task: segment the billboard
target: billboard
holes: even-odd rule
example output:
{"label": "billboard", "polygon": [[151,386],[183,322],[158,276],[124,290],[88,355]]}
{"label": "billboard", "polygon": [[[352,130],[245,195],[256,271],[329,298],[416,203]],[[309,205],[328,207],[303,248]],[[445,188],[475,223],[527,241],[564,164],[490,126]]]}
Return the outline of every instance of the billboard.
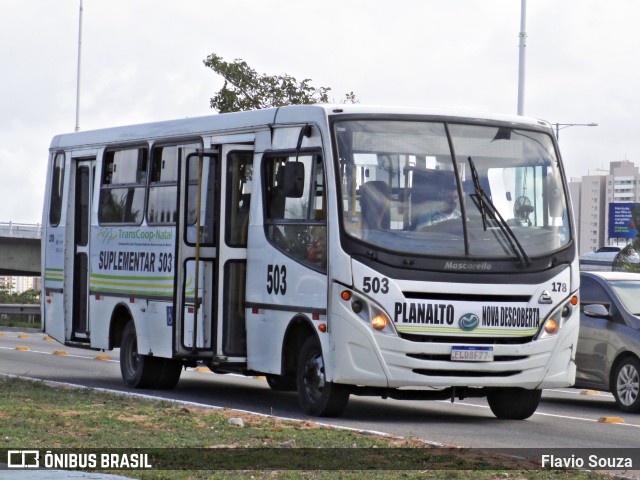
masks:
{"label": "billboard", "polygon": [[638,234],[638,228],[636,224],[640,225],[640,203],[610,203],[609,206],[608,238],[628,238],[626,239],[636,238]]}

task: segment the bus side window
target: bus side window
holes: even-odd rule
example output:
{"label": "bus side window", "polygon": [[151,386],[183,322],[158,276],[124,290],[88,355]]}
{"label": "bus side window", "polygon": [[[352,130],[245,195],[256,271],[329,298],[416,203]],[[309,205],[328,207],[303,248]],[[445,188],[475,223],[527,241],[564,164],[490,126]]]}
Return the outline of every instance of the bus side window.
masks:
{"label": "bus side window", "polygon": [[185,158],[187,154],[198,148],[199,144],[155,147],[152,152],[151,167],[147,211],[147,223],[152,224],[175,224],[177,220],[177,197],[178,161],[180,157]]}
{"label": "bus side window", "polygon": [[[326,210],[324,169],[321,155],[317,154],[300,155],[297,159],[295,155],[265,157],[263,165],[263,187],[265,207],[265,232],[269,241],[286,254],[300,262],[322,271],[326,270],[327,251],[326,228]],[[285,164],[297,161],[304,165],[304,191],[286,194],[284,176]]]}
{"label": "bus side window", "polygon": [[146,148],[130,148],[126,149],[107,151],[105,155],[98,213],[99,223],[116,223],[138,225],[142,222],[144,208],[147,177],[147,162],[148,152]]}
{"label": "bus side window", "polygon": [[227,169],[227,203],[228,225],[226,229],[225,239],[228,245],[236,247],[246,247],[247,243],[248,224],[252,185],[253,169],[253,151],[235,151],[228,154]]}
{"label": "bus side window", "polygon": [[54,160],[51,184],[51,191],[49,217],[49,222],[51,226],[58,226],[61,218],[63,189],[64,187],[64,153],[57,153]]}

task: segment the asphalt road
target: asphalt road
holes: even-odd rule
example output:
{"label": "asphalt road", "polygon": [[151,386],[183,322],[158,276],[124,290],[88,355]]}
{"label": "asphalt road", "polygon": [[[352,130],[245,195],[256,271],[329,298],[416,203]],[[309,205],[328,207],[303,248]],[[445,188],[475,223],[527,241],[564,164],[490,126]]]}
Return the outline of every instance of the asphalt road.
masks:
{"label": "asphalt road", "polygon": [[[480,448],[536,447],[541,448],[615,448],[640,446],[640,414],[626,414],[617,410],[612,395],[604,393],[586,395],[575,389],[546,390],[537,412],[527,421],[496,420],[484,399],[470,399],[453,403],[446,401],[399,401],[368,397],[352,397],[344,415],[337,419],[320,419],[324,423],[358,429],[371,430],[420,439],[441,444]],[[4,332],[0,337],[0,373],[108,389],[133,392],[296,419],[311,419],[300,412],[295,393],[271,392],[264,379],[215,374],[191,369],[185,372],[176,388],[170,391],[130,390],[121,382],[118,358],[119,351],[103,352],[65,347],[54,341],[47,341],[42,333],[28,333],[26,338],[20,338],[19,332]],[[605,417],[620,417],[624,423],[603,423],[597,421]],[[109,355],[109,359],[98,360],[97,355]],[[53,354],[65,350],[67,355]],[[30,350],[18,350],[25,346]]]}

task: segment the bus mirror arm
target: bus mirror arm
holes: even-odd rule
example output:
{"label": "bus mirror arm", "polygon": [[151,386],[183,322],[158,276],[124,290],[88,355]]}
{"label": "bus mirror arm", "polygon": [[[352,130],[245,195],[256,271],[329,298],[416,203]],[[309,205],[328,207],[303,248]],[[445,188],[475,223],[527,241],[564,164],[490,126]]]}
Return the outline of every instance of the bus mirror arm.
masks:
{"label": "bus mirror arm", "polygon": [[298,160],[299,152],[300,152],[302,144],[303,138],[306,137],[308,138],[311,137],[311,131],[312,127],[310,124],[306,124],[301,128],[298,139],[296,149],[296,163]]}
{"label": "bus mirror arm", "polygon": [[283,192],[286,198],[302,198],[304,191],[304,182],[305,174],[304,163],[298,161],[302,143],[304,137],[311,137],[311,124],[306,124],[301,128],[298,139],[296,149],[296,161],[286,163],[283,167]]}

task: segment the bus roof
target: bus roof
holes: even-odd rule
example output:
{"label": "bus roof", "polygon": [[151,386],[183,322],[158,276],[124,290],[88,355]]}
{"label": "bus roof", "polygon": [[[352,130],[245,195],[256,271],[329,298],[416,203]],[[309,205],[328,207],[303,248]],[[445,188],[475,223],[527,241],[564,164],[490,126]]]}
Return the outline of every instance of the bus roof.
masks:
{"label": "bus roof", "polygon": [[158,138],[199,136],[205,134],[222,134],[233,131],[244,130],[278,124],[301,123],[311,121],[321,121],[330,115],[367,114],[419,116],[467,120],[486,120],[539,128],[552,128],[548,122],[528,117],[483,112],[479,111],[435,108],[400,107],[351,104],[318,104],[314,105],[298,105],[224,114],[216,114],[205,116],[116,127],[56,135],[52,140],[50,148],[54,150],[74,147],[133,142]]}

